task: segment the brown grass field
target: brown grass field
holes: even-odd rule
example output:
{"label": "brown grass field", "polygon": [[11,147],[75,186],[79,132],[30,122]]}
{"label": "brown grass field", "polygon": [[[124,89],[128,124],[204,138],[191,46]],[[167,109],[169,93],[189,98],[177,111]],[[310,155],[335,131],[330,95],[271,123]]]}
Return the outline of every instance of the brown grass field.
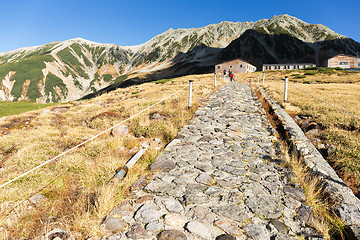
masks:
{"label": "brown grass field", "polygon": [[[296,87],[356,116],[360,117],[360,72],[331,71],[332,73],[323,73],[312,70],[304,70],[297,72],[270,72],[266,73],[266,82],[264,87],[274,100],[281,104],[292,116],[298,115],[307,116],[316,121],[321,127],[318,136],[315,136],[315,140],[319,139],[323,143],[336,149],[327,159],[334,168],[346,183],[353,191],[355,195],[359,196],[360,186],[360,120],[346,114],[314,98],[295,88]],[[287,103],[283,103],[284,81],[285,76],[289,77],[290,84],[288,92],[288,99]],[[307,78],[299,79],[293,76],[297,74],[303,75]],[[310,71],[312,75],[305,75]],[[316,141],[313,145],[317,146]]]}
{"label": "brown grass field", "polygon": [[[0,239],[34,239],[57,227],[78,235],[77,239],[85,239],[91,236],[107,236],[108,232],[101,227],[101,222],[109,211],[125,199],[129,190],[129,186],[141,176],[149,175],[147,166],[153,162],[157,154],[157,150],[149,150],[134,166],[119,184],[109,184],[110,178],[115,174],[115,170],[125,164],[143,141],[150,141],[154,138],[160,138],[165,144],[175,137],[178,131],[193,115],[193,113],[213,90],[213,74],[189,76],[139,85],[117,90],[90,100],[73,102],[59,106],[69,110],[60,114],[51,113],[39,114],[44,110],[38,110],[0,119],[0,185],[13,178],[133,115],[187,85],[189,79],[194,79],[193,107],[188,110],[188,88],[184,89],[176,95],[126,123],[129,128],[129,134],[122,138],[114,138],[108,132],[57,160],[10,184],[0,190]],[[336,153],[328,159],[337,166],[341,176],[349,178],[347,183],[356,190],[356,184],[351,185],[360,175],[349,169],[358,169],[358,141],[354,140],[358,133],[340,128],[333,121],[340,121],[344,124],[358,128],[358,122],[349,119],[318,103],[309,97],[290,88],[288,109],[295,113],[311,116],[326,127],[321,133],[322,140],[336,147]],[[353,96],[346,100],[345,109],[359,115],[356,105],[360,92],[356,90],[360,81],[359,74],[338,72],[330,74],[326,73],[318,73],[299,79],[292,78],[303,90],[318,94],[320,98],[330,101],[331,96],[336,99],[333,104],[345,103],[339,99],[346,94]],[[281,103],[283,87],[283,82],[279,80],[286,75],[297,74],[305,75],[305,71],[291,72],[266,72],[266,88],[275,100]],[[317,187],[317,179],[312,179],[313,184],[304,184],[305,193],[318,215],[327,215],[329,206],[320,201],[321,197]],[[342,224],[331,217],[318,219],[316,228],[330,239],[330,229]],[[309,182],[306,171],[300,163],[294,163],[289,156],[289,163],[297,173],[296,182]],[[38,193],[46,197],[40,207],[33,207],[27,200]],[[262,73],[236,74],[236,81],[241,82],[252,77],[255,84],[258,74],[262,80]],[[343,84],[303,84],[306,80],[316,83],[335,82],[337,78]],[[159,120],[150,120],[149,116],[156,111],[163,117]],[[223,84],[222,78],[218,78],[217,83]],[[347,155],[352,161],[342,157]],[[334,80],[325,80],[326,76]],[[353,149],[350,155],[349,149]]]}
{"label": "brown grass field", "polygon": [[[117,184],[108,184],[117,168],[124,166],[136,149],[145,141],[149,142],[155,138],[160,138],[165,145],[176,136],[178,130],[192,117],[193,113],[203,100],[213,91],[213,74],[189,76],[139,85],[114,91],[91,100],[74,102],[59,106],[69,110],[59,114],[51,113],[41,114],[43,109],[0,119],[0,185],[34,167],[81,143],[87,139],[120,122],[184,87],[188,85],[188,79],[194,79],[193,90],[193,107],[188,109],[188,87],[170,98],[126,123],[129,129],[129,134],[122,138],[115,138],[108,132],[49,164],[0,189],[0,239],[33,239],[57,227],[76,233],[83,239],[90,236],[105,236],[108,232],[101,227],[101,221],[109,212],[125,198],[130,185],[140,177],[149,174],[147,167],[155,158],[158,150],[151,149],[130,169],[126,178]],[[26,200],[39,193],[46,197],[40,207],[34,207]],[[163,118],[158,120],[150,120],[149,116],[157,111]]]}

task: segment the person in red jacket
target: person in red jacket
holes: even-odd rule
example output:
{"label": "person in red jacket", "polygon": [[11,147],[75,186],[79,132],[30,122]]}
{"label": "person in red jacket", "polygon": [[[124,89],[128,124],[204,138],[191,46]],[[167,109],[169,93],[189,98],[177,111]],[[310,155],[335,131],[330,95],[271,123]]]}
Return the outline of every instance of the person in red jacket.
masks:
{"label": "person in red jacket", "polygon": [[233,81],[234,77],[233,73],[230,71],[229,73],[230,81]]}

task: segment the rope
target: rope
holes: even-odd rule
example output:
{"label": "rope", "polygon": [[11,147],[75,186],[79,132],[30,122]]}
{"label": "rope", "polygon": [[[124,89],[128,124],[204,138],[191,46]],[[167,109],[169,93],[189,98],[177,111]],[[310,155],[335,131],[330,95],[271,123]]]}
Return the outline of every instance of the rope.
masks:
{"label": "rope", "polygon": [[134,115],[119,123],[96,135],[85,141],[77,145],[70,149],[69,149],[53,158],[47,161],[20,175],[8,181],[1,185],[0,184],[0,189],[13,182],[20,178],[21,178],[38,169],[61,157],[85,144],[90,141],[91,141],[96,138],[107,132],[120,125],[134,118],[144,112],[164,101],[187,87],[187,85],[179,90],[163,99],[152,105]]}
{"label": "rope", "polygon": [[295,88],[314,98],[319,100],[325,103],[330,106],[335,108],[343,112],[344,113],[349,115],[359,120],[360,120],[360,118],[346,111],[331,104],[311,94],[297,87],[292,84],[288,84]]}

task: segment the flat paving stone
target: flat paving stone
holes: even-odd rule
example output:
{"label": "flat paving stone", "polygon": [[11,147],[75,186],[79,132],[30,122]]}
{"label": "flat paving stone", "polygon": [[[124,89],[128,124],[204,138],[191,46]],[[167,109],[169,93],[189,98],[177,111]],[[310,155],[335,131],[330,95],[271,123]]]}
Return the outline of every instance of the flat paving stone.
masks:
{"label": "flat paving stone", "polygon": [[[233,82],[223,86],[210,96],[196,112],[194,118],[180,130],[176,139],[176,143],[170,144],[152,165],[153,175],[134,185],[131,193],[138,198],[118,206],[107,219],[116,218],[127,228],[126,236],[131,239],[289,239],[303,238],[308,239],[316,239],[320,236],[316,230],[308,227],[312,217],[312,209],[305,204],[303,191],[299,188],[289,184],[292,175],[291,170],[280,166],[285,160],[281,153],[281,144],[274,144],[274,130],[269,122],[260,102],[249,85]],[[344,206],[341,213],[346,214],[348,210]]]}

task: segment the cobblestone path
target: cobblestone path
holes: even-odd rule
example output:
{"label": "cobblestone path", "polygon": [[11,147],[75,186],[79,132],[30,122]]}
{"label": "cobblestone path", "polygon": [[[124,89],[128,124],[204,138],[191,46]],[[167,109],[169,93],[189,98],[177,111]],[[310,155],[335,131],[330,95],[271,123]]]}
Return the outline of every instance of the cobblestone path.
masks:
{"label": "cobblestone path", "polygon": [[307,227],[311,219],[311,208],[306,205],[303,190],[289,180],[293,177],[290,169],[283,167],[279,146],[274,143],[276,139],[274,132],[259,101],[247,84],[231,83],[220,87],[196,113],[196,117],[178,133],[178,138],[168,145],[162,155],[158,156],[156,162],[151,165],[151,169],[155,171],[150,180],[140,179],[131,187],[134,199],[117,206],[108,216],[104,223],[109,228],[119,226],[128,226],[125,231],[115,234],[108,239],[222,239],[298,239],[299,235],[307,239],[323,239],[313,228]]}

